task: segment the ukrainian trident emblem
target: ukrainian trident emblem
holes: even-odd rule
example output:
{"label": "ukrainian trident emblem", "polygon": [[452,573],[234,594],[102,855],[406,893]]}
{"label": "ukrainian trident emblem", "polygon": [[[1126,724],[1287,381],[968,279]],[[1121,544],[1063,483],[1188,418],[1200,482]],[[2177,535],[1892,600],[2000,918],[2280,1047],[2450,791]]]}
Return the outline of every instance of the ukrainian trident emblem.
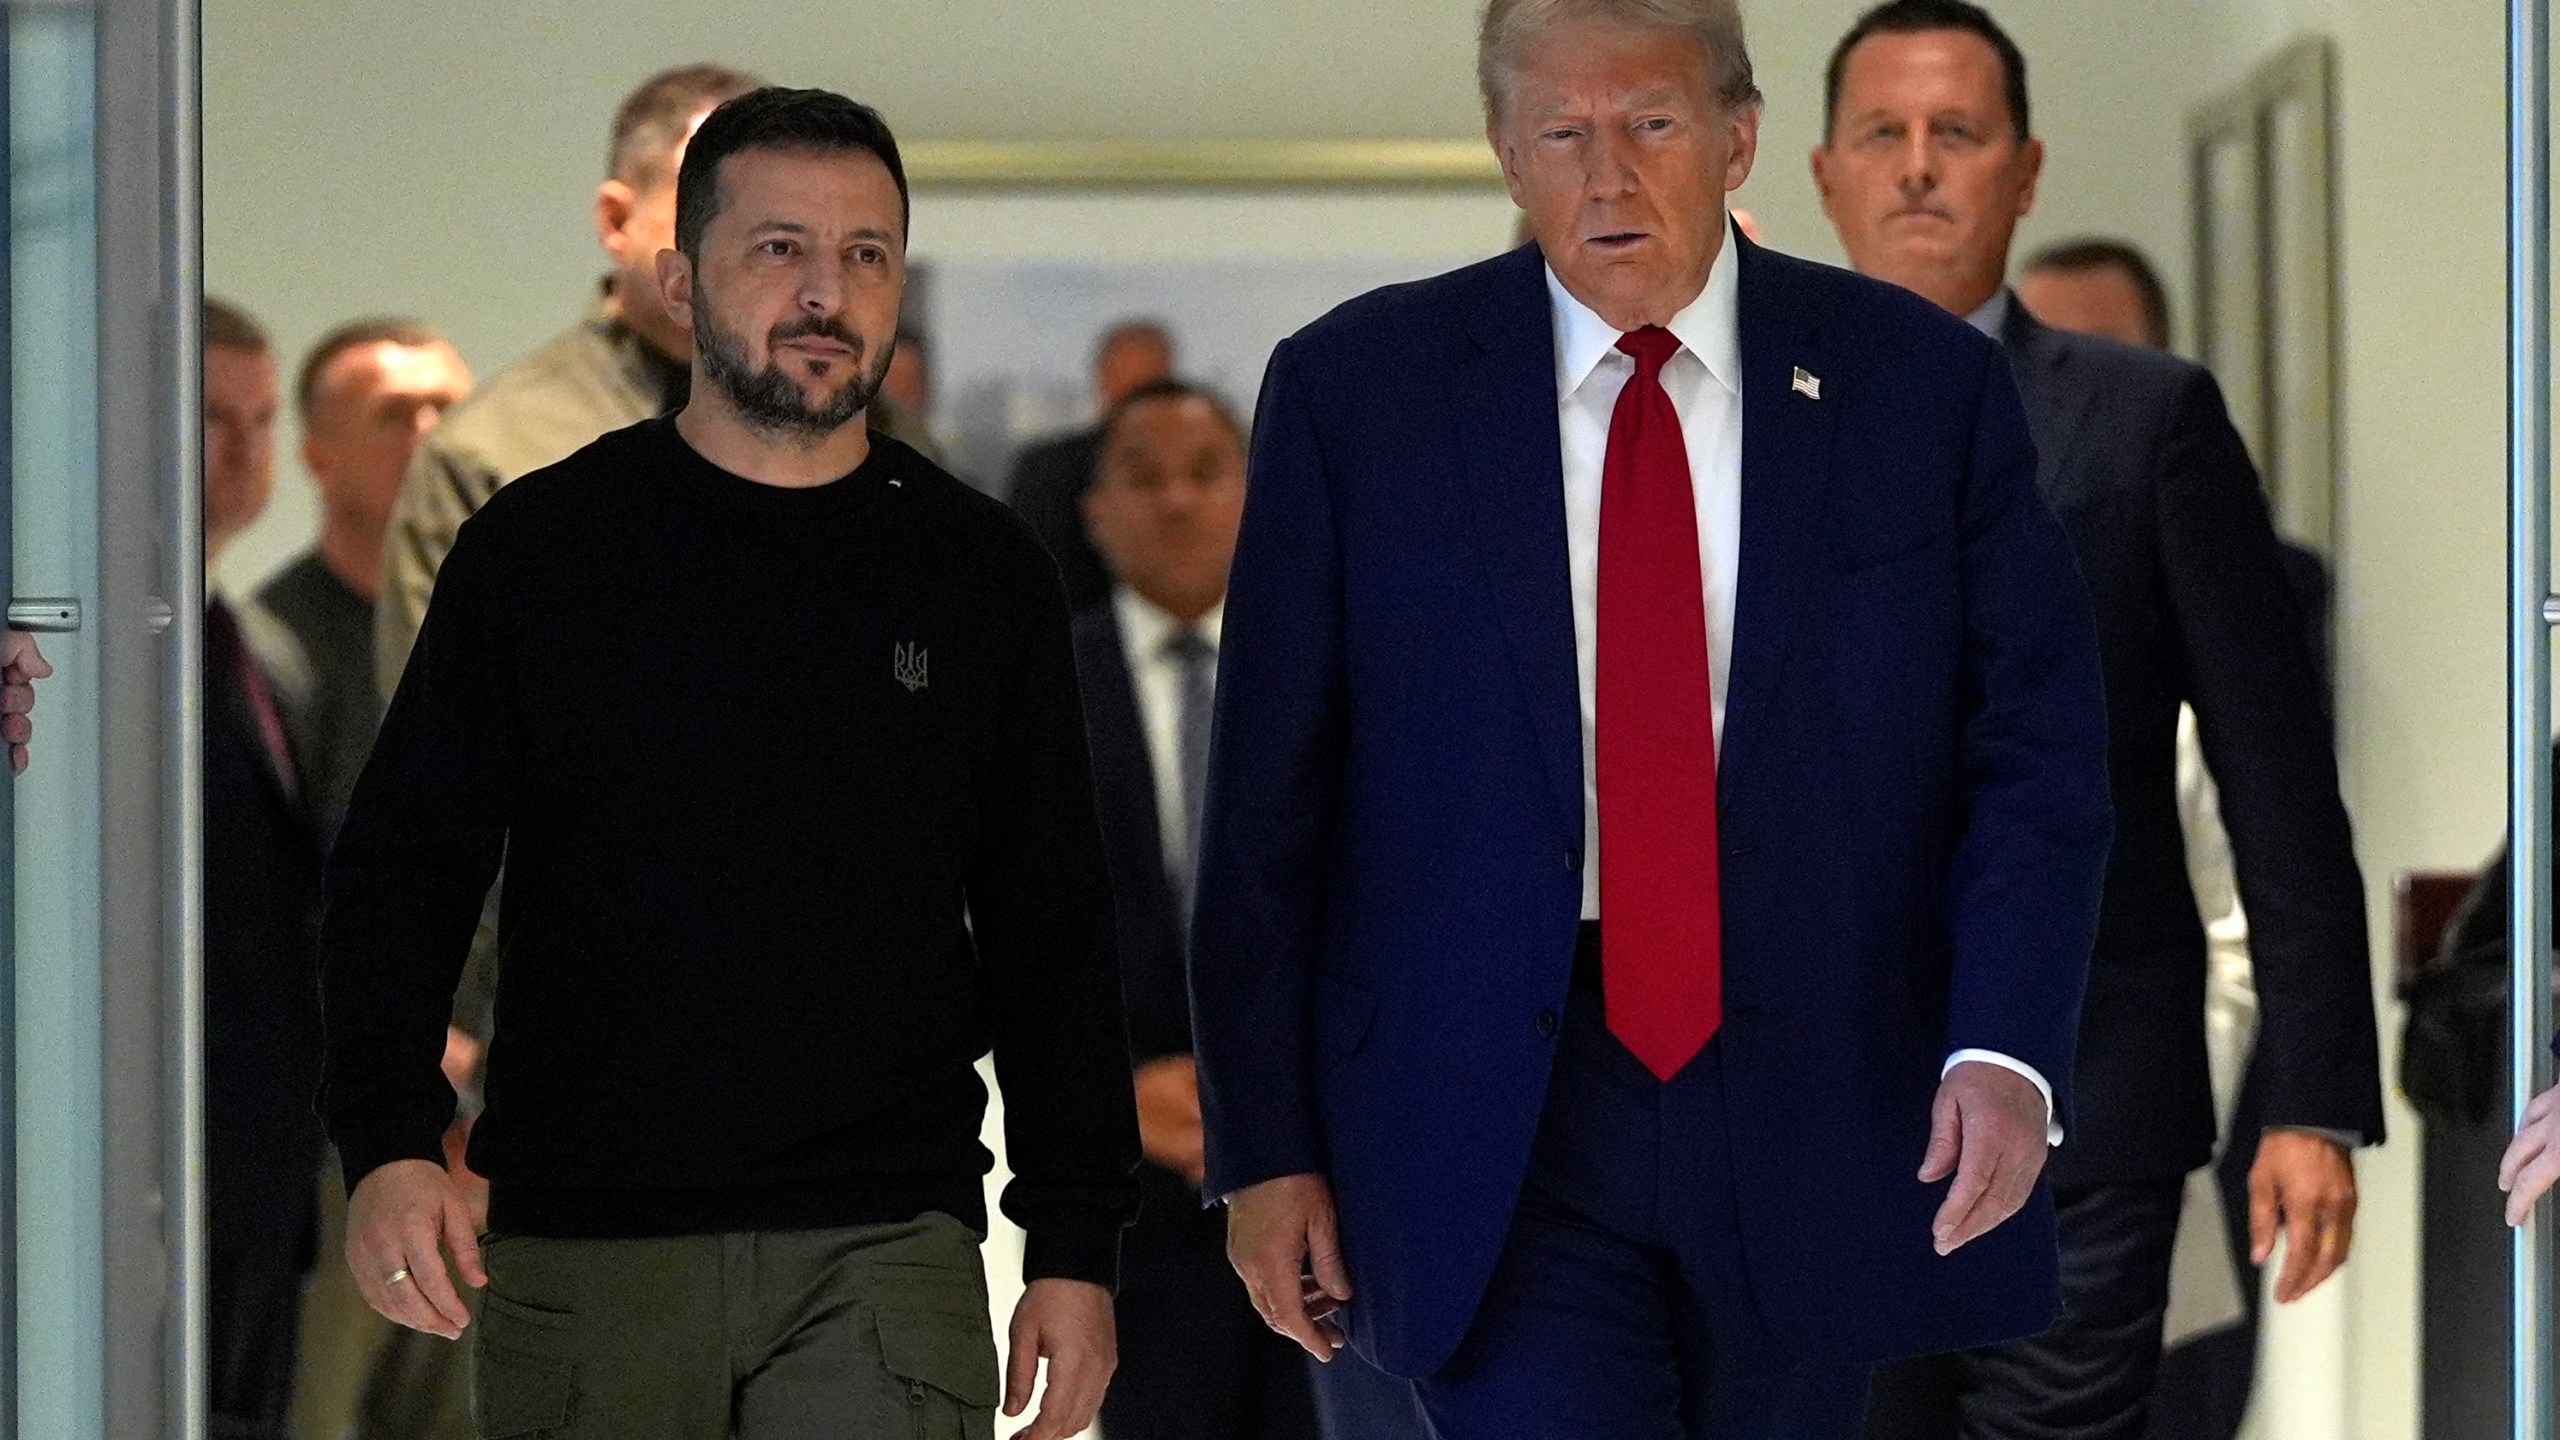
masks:
{"label": "ukrainian trident emblem", "polygon": [[893,677],[912,694],[927,687],[927,651],[918,644],[911,643],[896,646],[893,651]]}

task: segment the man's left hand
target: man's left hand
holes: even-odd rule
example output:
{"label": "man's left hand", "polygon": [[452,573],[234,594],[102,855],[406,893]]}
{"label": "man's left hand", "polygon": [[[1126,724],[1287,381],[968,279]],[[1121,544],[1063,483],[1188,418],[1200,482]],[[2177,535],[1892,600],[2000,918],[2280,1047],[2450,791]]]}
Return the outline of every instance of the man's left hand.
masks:
{"label": "man's left hand", "polygon": [[1087,1282],[1053,1278],[1029,1283],[1011,1321],[1004,1415],[1017,1418],[1029,1405],[1042,1358],[1048,1361],[1046,1384],[1034,1423],[1016,1434],[1015,1440],[1066,1440],[1092,1426],[1117,1363],[1116,1325],[1111,1295],[1104,1287]]}
{"label": "man's left hand", "polygon": [[2025,1205],[2047,1159],[2047,1104],[2040,1090],[2022,1074],[2002,1066],[1968,1060],[1947,1072],[1934,1101],[1931,1138],[1918,1178],[1931,1185],[1952,1175],[1955,1179],[1933,1223],[1934,1247],[1944,1257],[1999,1226]]}
{"label": "man's left hand", "polygon": [[2274,1292],[2279,1303],[2291,1303],[2320,1286],[2346,1261],[2350,1248],[2358,1192],[2348,1152],[2327,1137],[2300,1131],[2276,1129],[2263,1133],[2249,1178],[2252,1265],[2266,1264],[2280,1231],[2286,1239],[2287,1255]]}

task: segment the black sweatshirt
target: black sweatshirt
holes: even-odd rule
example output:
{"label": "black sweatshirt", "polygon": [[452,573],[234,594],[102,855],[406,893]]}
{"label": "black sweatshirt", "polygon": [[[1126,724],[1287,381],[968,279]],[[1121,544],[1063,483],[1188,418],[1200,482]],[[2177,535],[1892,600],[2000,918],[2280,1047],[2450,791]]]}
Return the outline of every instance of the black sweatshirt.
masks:
{"label": "black sweatshirt", "polygon": [[1112,942],[1112,915],[1061,582],[1037,539],[1007,511],[886,436],[852,475],[812,490],[763,486],[713,467],[663,418],[619,431],[501,491],[462,528],[333,854],[322,946],[328,1065],[323,1107],[350,1182],[395,1159],[438,1160],[454,1097],[439,1067],[449,1006],[485,894],[504,859],[498,1025],[469,1163],[492,1181],[491,1228],[548,1236],[638,1236],[897,1222],[937,1209],[984,1227],[981,1057],[992,1048],[1006,1100],[1009,1214],[1028,1231],[1025,1276],[1114,1281],[1118,1232],[1134,1208],[1138,1143]]}

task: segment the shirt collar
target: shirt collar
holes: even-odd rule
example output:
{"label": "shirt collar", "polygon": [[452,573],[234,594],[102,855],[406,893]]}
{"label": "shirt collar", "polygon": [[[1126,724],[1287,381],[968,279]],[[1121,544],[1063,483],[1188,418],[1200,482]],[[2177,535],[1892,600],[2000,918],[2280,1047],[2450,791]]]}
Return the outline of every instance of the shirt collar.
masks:
{"label": "shirt collar", "polygon": [[2010,292],[2005,286],[1995,292],[1988,300],[1966,317],[1969,323],[1982,333],[1995,339],[2002,337],[2012,301]]}
{"label": "shirt collar", "polygon": [[[1738,241],[1729,229],[1701,293],[1666,326],[1727,390],[1739,395],[1741,368],[1738,329]],[[1573,396],[1614,349],[1622,333],[1573,296],[1549,265],[1544,271],[1553,313],[1559,398]]]}
{"label": "shirt collar", "polygon": [[[1147,660],[1159,657],[1170,640],[1185,627],[1174,615],[1141,596],[1126,584],[1115,587],[1113,604],[1131,655]],[[1222,637],[1223,601],[1205,614],[1192,628],[1216,651]]]}

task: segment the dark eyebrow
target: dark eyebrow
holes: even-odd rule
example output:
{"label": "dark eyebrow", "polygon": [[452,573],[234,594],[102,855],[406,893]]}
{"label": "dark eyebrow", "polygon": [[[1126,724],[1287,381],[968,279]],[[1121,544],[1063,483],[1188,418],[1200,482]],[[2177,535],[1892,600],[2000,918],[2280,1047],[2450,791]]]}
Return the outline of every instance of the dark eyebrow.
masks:
{"label": "dark eyebrow", "polygon": [[[798,222],[778,219],[761,222],[751,227],[749,232],[751,236],[779,233],[805,237],[812,233],[811,226]],[[866,226],[851,232],[848,239],[892,244],[895,238],[892,233],[880,227]]]}

